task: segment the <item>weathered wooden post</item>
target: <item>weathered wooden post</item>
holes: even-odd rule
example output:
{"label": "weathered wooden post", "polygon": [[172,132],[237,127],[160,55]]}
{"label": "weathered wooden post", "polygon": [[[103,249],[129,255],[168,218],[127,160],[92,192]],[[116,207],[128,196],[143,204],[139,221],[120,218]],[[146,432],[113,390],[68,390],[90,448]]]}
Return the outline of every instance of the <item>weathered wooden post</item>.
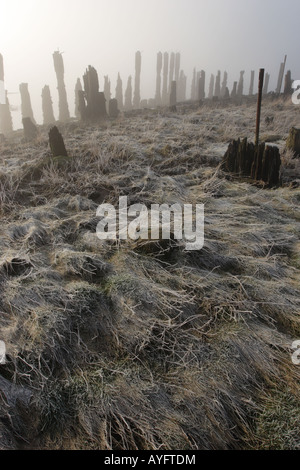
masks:
{"label": "weathered wooden post", "polygon": [[236,80],[233,84],[233,88],[231,94],[231,98],[235,99],[237,96],[237,87],[238,83]]}
{"label": "weathered wooden post", "polygon": [[180,72],[178,86],[177,97],[177,101],[180,102],[184,102],[186,99],[186,94],[187,78],[182,69]]}
{"label": "weathered wooden post", "polygon": [[58,129],[56,126],[55,126],[50,129],[49,134],[49,140],[50,148],[52,152],[52,156],[54,157],[63,156],[67,157],[68,155],[67,151],[66,150],[63,138]]}
{"label": "weathered wooden post", "polygon": [[170,58],[170,62],[169,79],[169,88],[168,90],[170,96],[172,85],[173,80],[174,82],[174,78],[175,62],[175,53],[173,52],[171,52]]}
{"label": "weathered wooden post", "polygon": [[163,58],[164,56],[163,69],[163,77],[162,96],[162,105],[165,106],[167,105],[168,101],[168,82],[169,58],[169,54],[166,52],[165,51]]}
{"label": "weathered wooden post", "polygon": [[118,100],[115,98],[111,99],[113,100],[109,100],[109,109],[108,114],[109,112],[109,117],[114,119],[118,117],[120,112],[118,108]]}
{"label": "weathered wooden post", "polygon": [[285,62],[281,63],[279,73],[277,85],[276,92],[278,94],[282,93],[281,92],[282,85],[284,74],[286,64],[287,56],[287,55],[285,55],[284,61]]}
{"label": "weathered wooden post", "polygon": [[82,121],[86,121],[87,119],[87,109],[85,97],[85,92],[82,90],[78,90],[78,106],[80,117],[80,118]]}
{"label": "weathered wooden post", "polygon": [[257,105],[256,128],[256,133],[255,144],[247,142],[247,138],[231,142],[222,160],[222,167],[224,171],[232,172],[241,177],[249,177],[257,181],[261,181],[269,188],[278,186],[280,183],[280,171],[281,161],[279,148],[271,145],[267,146],[263,143],[259,144],[259,135],[262,95],[264,76],[264,69],[260,69],[259,74],[259,85]]}
{"label": "weathered wooden post", "polygon": [[180,72],[181,54],[177,52],[175,56],[175,80],[177,84],[179,82]]}
{"label": "weathered wooden post", "polygon": [[141,70],[141,66],[142,60],[140,51],[136,51],[135,62],[135,84],[133,101],[133,105],[135,109],[139,109],[140,107],[141,96],[140,93],[140,84]]}
{"label": "weathered wooden post", "polygon": [[176,112],[177,98],[177,92],[176,81],[172,81],[171,85],[170,100],[170,107],[171,111],[172,111]]}
{"label": "weathered wooden post", "polygon": [[223,77],[222,85],[221,90],[221,97],[225,97],[227,85],[228,75],[228,74],[225,70]]}
{"label": "weathered wooden post", "polygon": [[132,110],[132,77],[130,76],[128,77],[127,86],[125,92],[125,100],[124,107],[125,111],[129,111]]}
{"label": "weathered wooden post", "polygon": [[55,51],[53,55],[54,66],[57,78],[57,86],[59,98],[59,121],[64,122],[68,121],[70,119],[70,115],[68,106],[66,89],[64,79],[64,65],[62,55],[59,51]]}
{"label": "weathered wooden post", "polygon": [[79,119],[80,119],[79,102],[79,92],[82,91],[82,87],[81,82],[79,77],[76,82],[75,89],[75,111],[74,113],[76,118]]}
{"label": "weathered wooden post", "polygon": [[252,96],[254,91],[254,85],[255,71],[251,71],[250,85],[249,88],[249,96]]}
{"label": "weathered wooden post", "polygon": [[0,132],[4,134],[4,135],[13,131],[13,125],[12,118],[10,110],[10,106],[8,98],[7,93],[4,88],[4,73],[3,58],[1,54],[0,55],[0,77],[2,89],[2,94],[0,104]]}
{"label": "weathered wooden post", "polygon": [[205,99],[205,71],[203,70],[201,70],[200,77],[198,83],[198,101],[201,102]]}
{"label": "weathered wooden post", "polygon": [[191,100],[194,101],[195,101],[197,97],[196,88],[196,79],[197,75],[195,67],[193,70],[193,76],[191,86]]}
{"label": "weathered wooden post", "polygon": [[162,102],[161,89],[161,75],[163,59],[162,54],[160,51],[157,55],[156,77],[156,85],[155,102],[156,106],[161,106]]}
{"label": "weathered wooden post", "polygon": [[243,95],[244,81],[244,75],[245,71],[241,71],[240,74],[239,83],[238,81],[237,95],[239,99],[241,99]]}
{"label": "weathered wooden post", "polygon": [[208,98],[211,99],[213,98],[214,92],[214,86],[215,78],[213,74],[211,74],[209,86]]}
{"label": "weathered wooden post", "polygon": [[93,66],[89,66],[84,75],[83,78],[84,87],[86,104],[85,115],[87,119],[95,120],[107,117],[105,97],[103,92],[99,92],[99,83],[97,71]]}
{"label": "weathered wooden post", "polygon": [[51,97],[49,85],[48,87],[46,84],[42,90],[42,104],[43,120],[43,124],[46,125],[53,124],[55,121],[53,110],[53,105]]}
{"label": "weathered wooden post", "polygon": [[19,85],[19,89],[21,97],[21,110],[22,118],[30,118],[33,124],[34,122],[35,124],[35,119],[34,119],[30,96],[27,83],[22,83]]}
{"label": "weathered wooden post", "polygon": [[116,88],[116,92],[115,97],[117,101],[119,111],[122,111],[124,107],[123,104],[123,86],[122,81],[120,75],[120,73],[118,73]]}
{"label": "weathered wooden post", "polygon": [[109,110],[109,102],[111,98],[111,83],[108,76],[104,76],[104,94],[106,102],[106,107],[107,113]]}
{"label": "weathered wooden post", "polygon": [[293,91],[292,84],[293,82],[291,76],[291,72],[292,71],[288,70],[285,77],[284,91],[284,95],[287,96],[288,96],[292,95]]}
{"label": "weathered wooden post", "polygon": [[263,95],[267,95],[268,91],[268,89],[270,78],[270,74],[268,73],[265,74],[264,84],[263,91]]}
{"label": "weathered wooden post", "polygon": [[33,140],[37,137],[38,133],[38,130],[36,125],[32,121],[30,117],[24,117],[22,120],[24,132],[24,136],[26,141],[29,142]]}
{"label": "weathered wooden post", "polygon": [[262,93],[264,80],[264,76],[265,70],[260,68],[259,75],[258,93],[257,106],[256,126],[256,131],[255,144],[257,148],[259,144],[260,120],[261,114],[261,113]]}
{"label": "weathered wooden post", "polygon": [[220,98],[221,94],[221,71],[218,71],[215,82],[215,87],[214,96]]}
{"label": "weathered wooden post", "polygon": [[290,129],[289,135],[286,142],[286,148],[290,150],[298,157],[300,156],[300,129],[294,127]]}

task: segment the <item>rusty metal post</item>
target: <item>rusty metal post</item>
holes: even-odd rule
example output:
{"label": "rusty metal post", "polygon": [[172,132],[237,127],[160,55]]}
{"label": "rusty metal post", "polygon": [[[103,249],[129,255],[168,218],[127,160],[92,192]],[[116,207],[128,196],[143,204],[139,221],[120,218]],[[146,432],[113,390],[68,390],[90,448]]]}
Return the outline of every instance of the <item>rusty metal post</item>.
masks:
{"label": "rusty metal post", "polygon": [[259,74],[258,97],[257,106],[256,126],[256,136],[255,145],[258,146],[259,144],[259,138],[260,124],[261,108],[262,98],[262,94],[264,79],[264,74],[265,70],[264,69],[260,69]]}

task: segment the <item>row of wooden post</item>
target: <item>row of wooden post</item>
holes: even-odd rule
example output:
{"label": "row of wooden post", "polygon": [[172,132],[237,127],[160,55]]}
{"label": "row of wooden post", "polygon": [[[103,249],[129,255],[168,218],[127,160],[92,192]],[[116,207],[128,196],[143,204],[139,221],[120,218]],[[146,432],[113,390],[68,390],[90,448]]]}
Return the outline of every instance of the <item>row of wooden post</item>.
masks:
{"label": "row of wooden post", "polygon": [[[127,87],[123,97],[123,86],[120,74],[118,74],[115,98],[111,98],[111,86],[108,76],[104,77],[104,90],[100,93],[97,71],[90,65],[83,77],[84,86],[81,85],[81,80],[77,79],[75,90],[75,117],[83,120],[106,117],[117,117],[120,111],[128,111],[145,107],[169,106],[172,110],[176,109],[176,104],[186,100],[186,86],[187,78],[180,67],[181,59],[180,53],[157,53],[156,86],[155,98],[151,100],[141,100],[140,90],[141,70],[142,59],[139,50],[135,57],[135,75],[134,84],[132,84],[132,76],[128,77]],[[225,71],[221,82],[221,70],[215,76],[211,74],[207,99],[240,98],[244,95],[244,71],[241,71],[239,81],[234,82],[231,94],[228,88],[228,75]],[[57,50],[53,55],[53,59],[57,82],[59,102],[59,122],[65,122],[70,119],[70,115],[64,78],[64,66],[62,54]],[[206,97],[206,74],[204,70],[197,72],[194,68],[191,90],[191,99],[201,103]],[[51,95],[49,86],[45,85],[42,91],[43,124],[53,124],[55,120]],[[20,86],[22,113],[22,118],[30,118],[35,123],[27,84],[23,82]],[[13,130],[12,119],[10,113],[8,97],[6,95],[6,105],[0,105],[0,132],[7,133]],[[284,89],[284,95],[292,94],[292,80],[290,70],[285,74]],[[280,66],[278,81],[276,92],[281,92],[286,62],[286,55],[284,61]],[[268,90],[270,76],[267,72],[264,77],[264,85],[261,92],[264,96]],[[249,95],[254,95],[254,86],[255,72],[251,71]],[[3,59],[0,54],[0,70],[4,79]]]}

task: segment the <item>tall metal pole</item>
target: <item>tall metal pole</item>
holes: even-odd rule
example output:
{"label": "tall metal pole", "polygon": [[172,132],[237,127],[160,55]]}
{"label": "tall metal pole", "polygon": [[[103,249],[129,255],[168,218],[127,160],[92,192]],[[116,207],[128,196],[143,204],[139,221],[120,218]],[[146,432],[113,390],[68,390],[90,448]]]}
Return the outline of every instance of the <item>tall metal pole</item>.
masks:
{"label": "tall metal pole", "polygon": [[258,148],[259,142],[260,120],[261,114],[261,113],[262,93],[264,80],[264,75],[265,71],[264,69],[260,69],[259,74],[258,97],[257,106],[256,126],[256,137],[255,144]]}

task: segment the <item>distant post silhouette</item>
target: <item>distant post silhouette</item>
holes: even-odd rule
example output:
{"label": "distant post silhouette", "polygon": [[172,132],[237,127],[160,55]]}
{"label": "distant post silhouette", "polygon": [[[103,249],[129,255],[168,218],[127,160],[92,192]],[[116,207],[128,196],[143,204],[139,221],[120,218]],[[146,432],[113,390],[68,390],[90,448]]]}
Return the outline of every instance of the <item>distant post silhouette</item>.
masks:
{"label": "distant post silhouette", "polygon": [[35,124],[35,119],[34,119],[30,96],[27,83],[21,83],[19,86],[20,93],[21,97],[21,110],[22,118],[30,118],[31,122]]}
{"label": "distant post silhouette", "polygon": [[125,100],[124,107],[125,111],[129,111],[132,110],[132,78],[130,75],[128,78],[127,85],[125,93]]}
{"label": "distant post silhouette", "polygon": [[115,98],[116,98],[118,105],[118,110],[121,111],[123,110],[123,86],[122,81],[120,75],[120,73],[118,73],[117,81]]}
{"label": "distant post silhouette", "polygon": [[75,117],[79,119],[80,118],[79,103],[79,92],[82,91],[82,87],[81,82],[79,77],[76,82],[75,89]]}
{"label": "distant post silhouette", "polygon": [[279,73],[277,85],[276,92],[278,94],[282,93],[281,92],[282,85],[284,74],[287,59],[287,55],[285,55],[284,61],[281,63]]}
{"label": "distant post silhouette", "polygon": [[66,89],[64,79],[64,65],[62,55],[59,51],[55,51],[53,55],[54,66],[57,78],[57,86],[59,98],[59,121],[64,122],[70,120],[70,115],[68,106]]}
{"label": "distant post silhouette", "polygon": [[44,125],[53,124],[55,121],[53,110],[53,106],[49,86],[45,85],[43,89],[42,90],[42,105],[43,119],[43,123]]}
{"label": "distant post silhouette", "polygon": [[163,60],[162,53],[160,52],[158,52],[157,57],[156,76],[156,85],[155,102],[156,106],[161,106],[162,102],[161,89],[161,75]]}
{"label": "distant post silhouette", "polygon": [[169,58],[169,54],[166,52],[165,51],[163,58],[164,56],[163,69],[163,78],[162,97],[162,103],[165,107],[167,105],[168,99],[168,70]]}

